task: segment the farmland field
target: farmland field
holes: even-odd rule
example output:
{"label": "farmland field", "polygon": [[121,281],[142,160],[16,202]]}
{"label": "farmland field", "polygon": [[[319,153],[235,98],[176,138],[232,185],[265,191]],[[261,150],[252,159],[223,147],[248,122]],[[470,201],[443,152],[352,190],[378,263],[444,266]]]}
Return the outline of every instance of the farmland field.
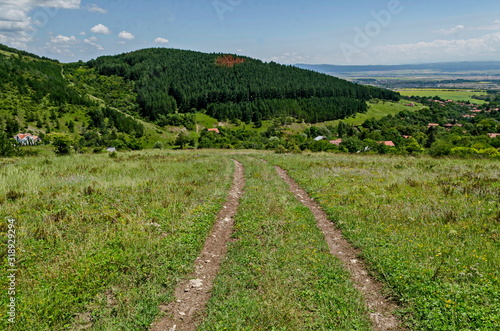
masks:
{"label": "farmland field", "polygon": [[487,93],[483,91],[471,90],[461,90],[439,89],[406,89],[397,91],[404,96],[432,97],[437,96],[445,100],[449,100],[450,99],[456,101],[466,101],[477,104],[483,104],[486,102],[483,100],[473,99],[472,96],[477,95],[487,95]]}
{"label": "farmland field", "polygon": [[[115,158],[105,154],[11,159],[0,159],[0,230],[5,237],[9,218],[15,220],[17,246],[16,303],[16,324],[8,324],[6,313],[8,280],[2,277],[0,328],[15,330],[70,330],[82,328],[93,330],[146,330],[160,314],[159,305],[173,301],[174,286],[189,274],[230,188],[234,167],[233,158],[244,165],[246,183],[236,215],[233,236],[215,283],[200,330],[247,330],[264,329],[287,330],[370,330],[370,312],[363,297],[354,287],[348,273],[336,257],[331,255],[311,212],[296,199],[274,170],[273,165],[280,165],[315,199],[352,244],[359,249],[373,276],[385,285],[384,293],[395,299],[400,307],[398,314],[409,330],[494,330],[500,322],[500,184],[498,163],[486,160],[465,160],[333,154],[282,155],[249,151],[145,151],[118,154]],[[7,274],[8,266],[4,262],[1,274]],[[2,257],[5,262],[7,249],[2,249]]]}

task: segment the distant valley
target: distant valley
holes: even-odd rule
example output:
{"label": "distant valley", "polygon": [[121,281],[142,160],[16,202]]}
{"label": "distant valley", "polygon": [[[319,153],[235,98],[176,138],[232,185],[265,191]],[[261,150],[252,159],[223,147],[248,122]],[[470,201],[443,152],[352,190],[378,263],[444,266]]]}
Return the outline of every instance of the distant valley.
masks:
{"label": "distant valley", "polygon": [[481,62],[453,62],[395,65],[330,65],[322,64],[318,65],[310,64],[295,64],[299,68],[311,70],[330,75],[342,78],[355,82],[393,89],[406,88],[451,88],[500,89],[500,61],[485,61]]}

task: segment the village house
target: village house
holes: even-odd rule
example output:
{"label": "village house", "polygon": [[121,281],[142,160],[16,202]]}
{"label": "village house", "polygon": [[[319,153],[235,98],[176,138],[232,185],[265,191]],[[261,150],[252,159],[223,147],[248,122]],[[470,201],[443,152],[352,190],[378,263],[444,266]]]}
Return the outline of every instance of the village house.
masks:
{"label": "village house", "polygon": [[428,126],[428,128],[437,127],[439,127],[439,124],[433,123],[429,123]]}
{"label": "village house", "polygon": [[329,141],[330,143],[336,145],[336,146],[340,146],[340,144],[341,144],[343,140],[341,139],[337,139],[335,140]]}
{"label": "village house", "polygon": [[220,134],[220,132],[218,128],[209,128],[208,130],[209,132],[213,132],[217,134]]}
{"label": "village house", "polygon": [[488,133],[488,136],[491,138],[495,138],[499,136],[500,136],[500,133]]}
{"label": "village house", "polygon": [[389,147],[396,147],[394,143],[391,141],[381,141],[377,143],[382,144]]}
{"label": "village house", "polygon": [[34,145],[35,145],[41,142],[42,140],[38,136],[34,136],[29,133],[25,134],[19,134],[14,137],[14,138],[21,146]]}

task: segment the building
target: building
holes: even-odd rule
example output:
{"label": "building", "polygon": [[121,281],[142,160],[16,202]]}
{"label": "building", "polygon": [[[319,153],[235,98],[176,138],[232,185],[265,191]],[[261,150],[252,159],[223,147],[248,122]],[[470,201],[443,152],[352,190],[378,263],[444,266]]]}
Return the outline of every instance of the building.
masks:
{"label": "building", "polygon": [[14,137],[14,138],[21,146],[34,145],[39,144],[42,140],[38,136],[34,136],[29,133],[25,134],[19,134]]}
{"label": "building", "polygon": [[336,146],[340,146],[340,144],[341,144],[343,140],[341,139],[337,139],[335,140],[329,141],[330,143],[336,145]]}

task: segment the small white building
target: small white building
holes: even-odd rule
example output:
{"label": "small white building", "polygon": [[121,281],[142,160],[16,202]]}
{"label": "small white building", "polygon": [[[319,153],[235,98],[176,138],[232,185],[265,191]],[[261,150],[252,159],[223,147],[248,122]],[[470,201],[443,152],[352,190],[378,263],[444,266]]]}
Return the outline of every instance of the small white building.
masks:
{"label": "small white building", "polygon": [[19,134],[14,137],[14,138],[21,146],[34,145],[35,145],[41,142],[42,140],[38,136],[34,136],[29,133],[25,134]]}

